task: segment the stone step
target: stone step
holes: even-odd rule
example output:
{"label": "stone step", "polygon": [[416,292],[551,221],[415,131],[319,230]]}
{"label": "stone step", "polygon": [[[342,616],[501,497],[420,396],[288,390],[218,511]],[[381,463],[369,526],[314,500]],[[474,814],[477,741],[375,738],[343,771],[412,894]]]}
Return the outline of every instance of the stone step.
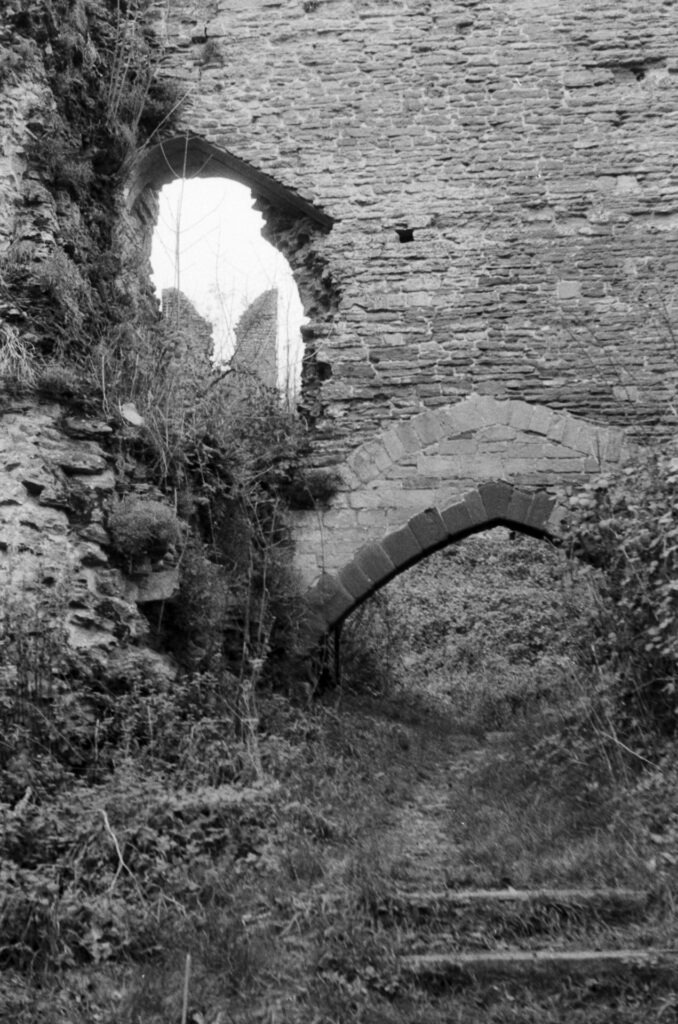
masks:
{"label": "stone step", "polygon": [[611,920],[620,920],[643,915],[649,903],[651,894],[642,890],[613,888],[579,889],[544,888],[527,890],[505,889],[450,890],[436,891],[399,891],[390,898],[388,911],[398,917],[419,920],[462,918],[481,914],[484,919],[521,920],[552,910],[564,918]]}
{"label": "stone step", "polygon": [[423,985],[438,987],[470,984],[476,981],[516,980],[533,984],[555,982],[575,977],[605,981],[640,979],[658,981],[678,980],[678,950],[662,949],[623,949],[619,950],[552,950],[524,951],[520,950],[422,954],[400,957],[400,964],[404,975]]}

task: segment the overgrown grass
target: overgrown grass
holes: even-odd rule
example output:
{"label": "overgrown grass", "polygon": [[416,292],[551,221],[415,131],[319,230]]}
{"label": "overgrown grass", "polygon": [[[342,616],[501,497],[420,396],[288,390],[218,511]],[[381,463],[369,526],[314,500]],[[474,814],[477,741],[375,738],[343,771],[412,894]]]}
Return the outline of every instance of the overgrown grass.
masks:
{"label": "overgrown grass", "polygon": [[[3,972],[0,1013],[19,1024],[98,1021],[120,1024],[161,1024],[180,1019],[189,953],[189,1010],[196,1022],[294,1021],[303,1024],[418,1021],[635,1021],[655,999],[634,987],[603,1013],[596,992],[575,1004],[541,994],[472,988],[451,1005],[411,990],[399,970],[398,953],[415,939],[412,927],[389,912],[395,892],[412,883],[411,826],[422,821],[432,834],[416,837],[420,853],[437,853],[447,886],[633,883],[656,891],[658,906],[641,930],[587,929],[577,921],[567,924],[566,942],[673,942],[672,904],[678,849],[678,760],[668,751],[655,769],[611,741],[591,755],[591,734],[572,724],[572,710],[583,702],[590,714],[597,687],[576,691],[573,670],[581,618],[571,648],[558,633],[559,674],[553,672],[551,642],[537,611],[556,629],[556,611],[571,617],[573,605],[558,597],[561,580],[538,557],[531,572],[507,570],[501,550],[491,551],[467,571],[439,572],[434,585],[446,588],[446,606],[433,591],[431,570],[400,595],[419,637],[434,608],[457,610],[451,621],[469,625],[461,640],[480,630],[487,659],[497,658],[509,631],[528,668],[526,693],[501,678],[492,698],[490,670],[464,654],[463,687],[446,671],[453,639],[441,613],[431,638],[412,643],[408,672],[369,694],[346,691],[310,708],[294,708],[281,694],[260,693],[257,762],[239,730],[229,679],[192,675],[164,688],[159,681],[118,679],[115,702],[79,734],[79,752],[98,750],[98,772],[89,777],[56,742],[69,724],[57,719],[48,765],[35,756],[11,764],[13,784],[2,806]],[[542,920],[514,927],[508,921],[480,922],[454,940],[484,948],[497,941],[548,944],[560,922]],[[417,942],[437,941],[435,926],[422,926]],[[491,615],[499,578],[505,598]],[[650,1020],[670,1004],[656,997]],[[469,701],[474,671],[481,700]],[[509,567],[516,564],[518,547],[508,546]],[[378,652],[381,639],[372,631],[367,642]],[[521,602],[510,598],[514,584],[525,594]],[[415,612],[421,596],[427,611]]]}

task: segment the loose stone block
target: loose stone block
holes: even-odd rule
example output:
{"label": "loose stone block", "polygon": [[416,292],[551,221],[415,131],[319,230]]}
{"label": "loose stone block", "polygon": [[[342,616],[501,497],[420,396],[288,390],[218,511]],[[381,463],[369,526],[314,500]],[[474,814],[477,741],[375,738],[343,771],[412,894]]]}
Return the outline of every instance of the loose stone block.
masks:
{"label": "loose stone block", "polygon": [[424,551],[436,546],[446,541],[448,537],[448,532],[438,510],[434,508],[429,508],[409,520],[408,526]]}

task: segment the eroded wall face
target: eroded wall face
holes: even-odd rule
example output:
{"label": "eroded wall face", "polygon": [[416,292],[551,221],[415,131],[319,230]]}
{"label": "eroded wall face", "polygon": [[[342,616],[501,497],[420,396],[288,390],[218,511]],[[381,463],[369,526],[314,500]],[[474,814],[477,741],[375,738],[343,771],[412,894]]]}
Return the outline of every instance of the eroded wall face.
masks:
{"label": "eroded wall face", "polygon": [[662,414],[676,387],[675,345],[664,321],[674,310],[678,277],[678,179],[675,141],[678,124],[678,21],[673,3],[629,0],[335,0],[224,0],[196,3],[177,1],[157,6],[155,25],[168,46],[162,68],[188,91],[182,125],[259,168],[320,206],[337,221],[330,234],[313,241],[341,298],[332,309],[313,311],[317,356],[324,364],[318,442],[335,459],[390,423],[476,392],[539,403],[596,421],[632,426],[640,434]]}

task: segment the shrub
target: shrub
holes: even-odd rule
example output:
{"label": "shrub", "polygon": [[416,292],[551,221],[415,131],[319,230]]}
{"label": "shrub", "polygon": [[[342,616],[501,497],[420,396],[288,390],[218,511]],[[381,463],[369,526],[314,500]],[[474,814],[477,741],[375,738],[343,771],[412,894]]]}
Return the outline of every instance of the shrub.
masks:
{"label": "shrub", "polygon": [[182,536],[180,524],[173,510],[166,505],[157,501],[127,498],[109,515],[109,529],[112,535],[116,549],[130,560],[134,561],[149,558],[153,561],[160,559],[169,551],[178,546]]}
{"label": "shrub", "polygon": [[598,602],[592,655],[596,663],[606,665],[614,672],[621,723],[632,729],[648,716],[664,731],[675,732],[678,698],[678,459],[665,454],[644,454],[643,461],[602,477],[585,486],[571,501],[566,538],[571,551],[597,570]]}

